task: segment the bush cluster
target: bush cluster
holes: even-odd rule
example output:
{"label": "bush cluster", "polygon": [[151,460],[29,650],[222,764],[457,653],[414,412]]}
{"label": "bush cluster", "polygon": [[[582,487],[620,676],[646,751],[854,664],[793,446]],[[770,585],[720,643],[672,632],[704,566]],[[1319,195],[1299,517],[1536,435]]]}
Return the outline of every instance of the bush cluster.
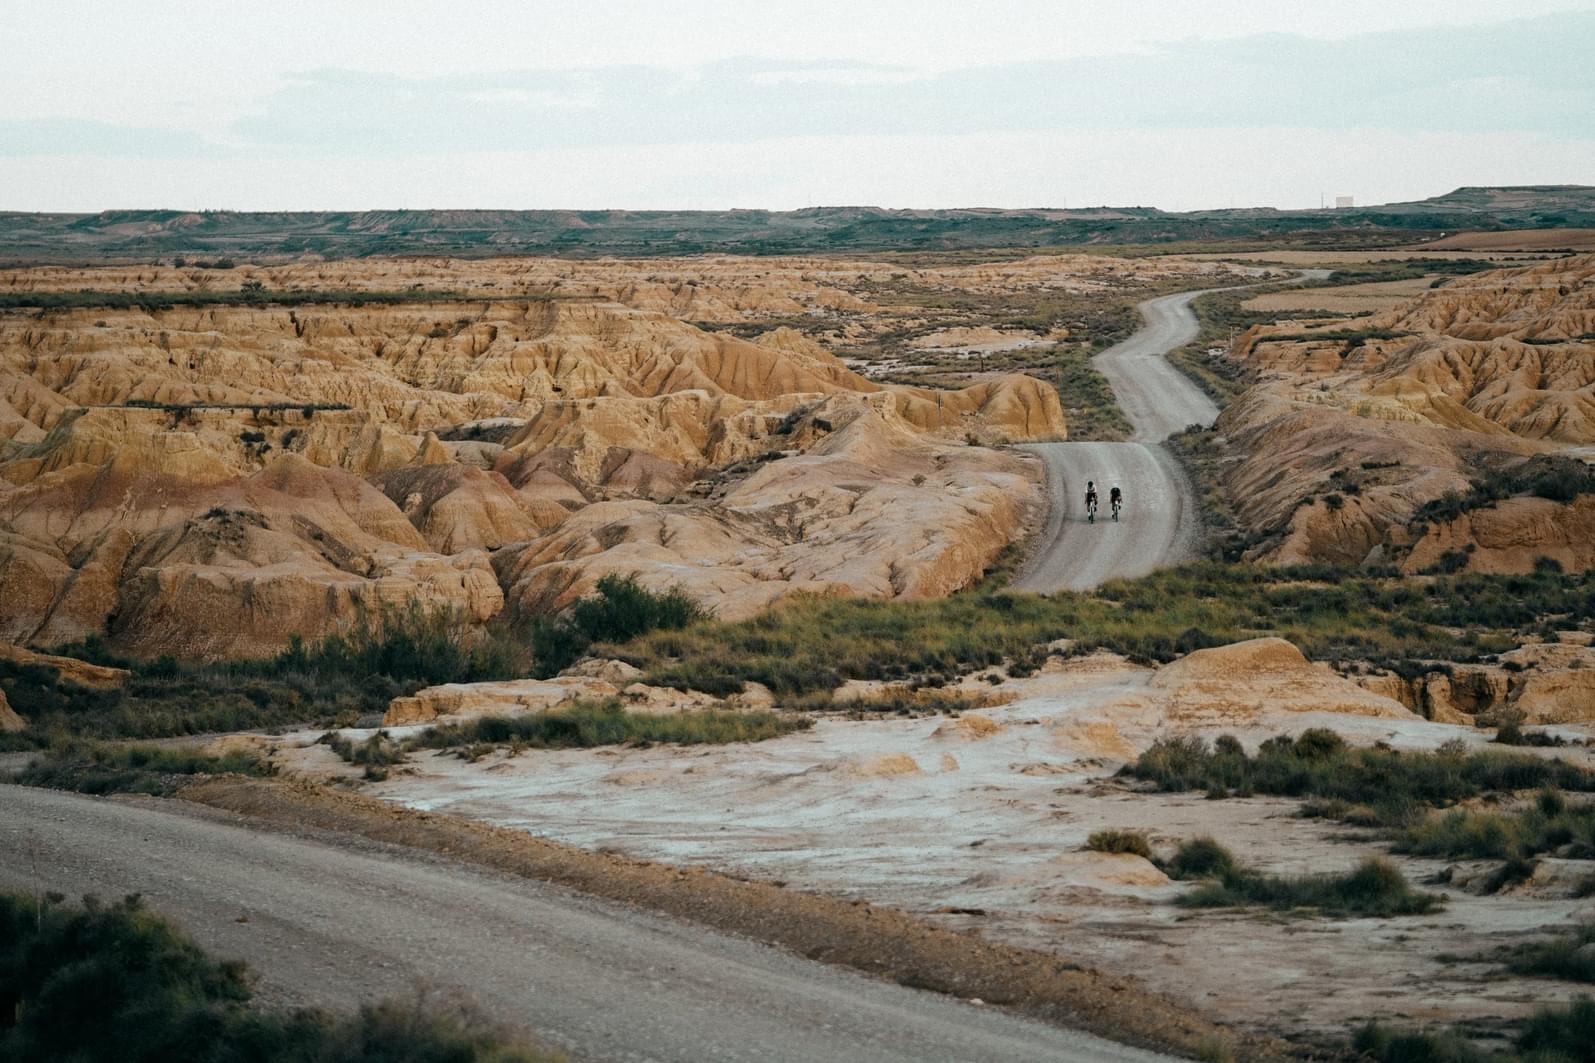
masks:
{"label": "bush cluster", "polygon": [[1434,752],[1403,752],[1383,747],[1351,748],[1333,731],[1312,728],[1294,739],[1284,735],[1267,740],[1250,756],[1232,736],[1221,736],[1211,746],[1199,736],[1177,736],[1158,740],[1120,774],[1147,782],[1164,791],[1203,790],[1214,796],[1266,794],[1315,799],[1303,810],[1316,815],[1387,827],[1406,827],[1417,822],[1427,810],[1493,791],[1514,791],[1547,787],[1583,791],[1595,791],[1595,773],[1565,762],[1498,750],[1469,752],[1462,744],[1449,744]]}
{"label": "bush cluster", "polygon": [[1571,804],[1556,790],[1544,790],[1531,806],[1513,811],[1489,811],[1458,809],[1428,818],[1405,829],[1396,840],[1396,851],[1447,859],[1495,859],[1522,861],[1553,850],[1566,858],[1595,860],[1595,802]]}
{"label": "bush cluster", "polygon": [[595,643],[623,643],[655,630],[675,631],[709,618],[709,613],[678,587],[661,593],[648,591],[634,575],[607,574],[596,582],[596,594],[575,602],[567,617],[535,619],[530,629],[530,642],[540,676],[554,675],[576,661]]}
{"label": "bush cluster", "polygon": [[486,717],[430,728],[406,742],[408,748],[446,749],[506,745],[549,749],[582,748],[622,744],[722,744],[760,741],[809,728],[813,723],[808,717],[722,710],[703,710],[661,715],[629,712],[618,701],[582,702],[547,712],[508,717]]}
{"label": "bush cluster", "polygon": [[270,766],[253,751],[238,750],[218,755],[207,754],[194,747],[113,745],[73,740],[62,743],[34,761],[16,778],[22,784],[97,794],[128,792],[162,795],[171,793],[192,776],[202,774],[270,775]]}
{"label": "bush cluster", "polygon": [[183,1060],[193,1063],[280,1063],[310,1060],[320,1063],[375,1063],[400,1059],[412,1063],[533,1063],[554,1059],[517,1041],[495,1024],[457,1001],[389,1001],[366,1006],[352,1016],[305,1009],[282,1014],[251,1008],[251,975],[242,963],[214,961],[188,937],[144,908],[136,895],[107,906],[87,896],[81,906],[64,905],[59,899],[0,893],[0,1058],[22,1063],[62,1060],[117,1060],[132,1063]]}
{"label": "bush cluster", "polygon": [[1170,866],[1200,867],[1205,860],[1209,869],[1196,875],[1207,880],[1194,891],[1180,896],[1177,904],[1197,908],[1259,906],[1280,910],[1310,908],[1331,916],[1384,917],[1430,913],[1442,905],[1441,897],[1413,890],[1399,870],[1385,858],[1369,857],[1350,872],[1296,876],[1275,876],[1245,868],[1208,839],[1201,850],[1183,859],[1179,853]]}

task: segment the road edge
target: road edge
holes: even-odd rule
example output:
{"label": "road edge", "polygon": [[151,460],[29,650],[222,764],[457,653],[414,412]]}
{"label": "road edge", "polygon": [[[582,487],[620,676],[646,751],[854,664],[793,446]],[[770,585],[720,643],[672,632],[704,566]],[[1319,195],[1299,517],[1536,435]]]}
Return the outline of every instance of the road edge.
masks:
{"label": "road edge", "polygon": [[229,812],[271,827],[349,835],[430,853],[694,922],[907,986],[1004,1007],[1025,1016],[1142,1048],[1200,1058],[1226,1058],[1245,1063],[1316,1057],[1275,1038],[1228,1029],[1127,979],[1086,968],[1053,953],[987,941],[975,933],[937,925],[900,910],[861,901],[788,890],[778,883],[742,879],[701,868],[675,866],[562,844],[521,831],[440,813],[418,811],[362,795],[301,782],[218,777],[191,783],[176,799]]}

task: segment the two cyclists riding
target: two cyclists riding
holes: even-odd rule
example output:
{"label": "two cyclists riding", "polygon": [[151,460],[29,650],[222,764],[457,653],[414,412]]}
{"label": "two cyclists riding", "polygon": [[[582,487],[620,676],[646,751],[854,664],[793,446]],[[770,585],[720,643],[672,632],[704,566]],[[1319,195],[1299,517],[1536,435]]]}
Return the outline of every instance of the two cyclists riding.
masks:
{"label": "two cyclists riding", "polygon": [[[1098,496],[1094,481],[1088,481],[1085,500],[1088,522],[1093,524],[1098,506]],[[1119,520],[1123,499],[1120,487],[1116,485],[1111,488],[1109,495],[1112,517],[1115,522]]]}

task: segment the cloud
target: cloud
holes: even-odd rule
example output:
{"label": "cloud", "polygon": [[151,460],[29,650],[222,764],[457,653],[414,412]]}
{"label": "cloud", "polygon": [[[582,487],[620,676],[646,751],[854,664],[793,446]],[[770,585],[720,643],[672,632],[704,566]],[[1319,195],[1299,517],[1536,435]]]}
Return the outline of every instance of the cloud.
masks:
{"label": "cloud", "polygon": [[41,120],[0,120],[0,157],[76,155],[147,157],[201,157],[216,154],[219,149],[203,138],[183,130],[137,128],[91,121],[45,119]]}
{"label": "cloud", "polygon": [[[40,163],[0,167],[5,206],[61,201],[52,173],[105,174],[105,158],[166,161],[164,186],[157,166],[135,168],[150,184],[129,202],[242,207],[218,174],[274,176],[253,202],[315,206],[331,180],[348,183],[344,206],[392,205],[402,177],[414,182],[408,204],[532,206],[766,206],[848,202],[1016,205],[1078,199],[1029,167],[1061,165],[1056,145],[1067,145],[1067,185],[1103,201],[1209,205],[1315,202],[1321,189],[1377,198],[1442,191],[1449,184],[1588,179],[1568,158],[1586,160],[1595,130],[1595,14],[1586,10],[1492,25],[1395,31],[1331,40],[1284,35],[1174,42],[1134,55],[1098,56],[929,71],[853,60],[728,59],[684,69],[642,65],[415,77],[324,68],[293,74],[215,137],[90,122],[0,122],[0,156]],[[987,158],[978,145],[1021,145],[1036,159]],[[1477,156],[1471,177],[1458,168],[1462,147],[1515,153],[1509,157]],[[196,186],[183,160],[219,160],[193,172],[214,175]],[[1336,180],[1348,162],[1324,152],[1357,152],[1357,169]],[[1439,153],[1448,163],[1404,154],[1408,150]],[[919,149],[934,143],[965,157]],[[118,182],[97,199],[126,192]],[[1250,154],[1224,155],[1218,143]]]}
{"label": "cloud", "polygon": [[1335,131],[1272,127],[1150,131],[1140,130],[779,138],[751,142],[417,154],[400,158],[346,154],[275,160],[267,167],[250,158],[215,158],[177,164],[150,158],[119,161],[109,182],[104,160],[71,156],[15,160],[0,167],[0,189],[36,188],[25,203],[6,193],[6,208],[71,211],[124,207],[257,210],[354,210],[387,208],[786,209],[819,205],[875,204],[902,207],[1156,206],[1173,210],[1261,205],[1317,207],[1320,193],[1354,195],[1359,204],[1417,199],[1464,185],[1577,183],[1595,172],[1595,138],[1556,138],[1523,133],[1411,134],[1372,129]]}

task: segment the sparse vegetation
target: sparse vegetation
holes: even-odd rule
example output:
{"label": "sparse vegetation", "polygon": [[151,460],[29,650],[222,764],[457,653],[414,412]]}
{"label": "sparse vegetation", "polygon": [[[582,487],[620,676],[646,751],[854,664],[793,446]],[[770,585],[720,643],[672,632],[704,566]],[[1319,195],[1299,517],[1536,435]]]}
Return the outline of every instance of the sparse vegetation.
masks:
{"label": "sparse vegetation", "polygon": [[1405,829],[1396,841],[1396,850],[1416,855],[1449,859],[1493,859],[1521,862],[1553,850],[1566,858],[1595,860],[1595,802],[1570,803],[1556,790],[1544,790],[1530,806],[1512,811],[1454,810],[1428,818]]}
{"label": "sparse vegetation", "polygon": [[379,711],[401,690],[397,685],[374,676],[361,680],[276,671],[258,662],[185,665],[165,656],[149,662],[128,662],[134,673],[124,686],[106,689],[79,686],[48,665],[0,661],[0,684],[13,708],[30,722],[27,731],[0,734],[0,749],[44,749],[69,738],[97,740],[162,738],[293,725],[298,723],[351,724],[362,714]]}
{"label": "sparse vegetation", "polygon": [[[1262,744],[1255,755],[1248,756],[1233,740],[1211,746],[1197,735],[1160,739],[1121,773],[1168,791],[1195,790],[1239,796],[1266,794],[1316,799],[1304,808],[1311,814],[1390,828],[1416,825],[1427,810],[1490,792],[1515,791],[1553,786],[1569,790],[1595,791],[1595,774],[1566,762],[1495,750],[1471,752],[1459,745],[1448,745],[1433,753],[1403,752],[1381,747],[1351,749],[1333,732],[1314,728],[1293,739],[1281,735]],[[1413,839],[1428,837],[1425,826],[1417,825]]]}
{"label": "sparse vegetation", "polygon": [[144,908],[137,894],[108,905],[86,896],[81,906],[64,904],[61,898],[0,893],[0,1057],[18,1063],[42,1063],[49,1060],[183,1060],[195,1063],[270,1063],[311,1060],[321,1063],[376,1063],[395,1059],[418,1063],[534,1063],[555,1058],[532,1049],[459,1000],[425,998],[375,1003],[350,1016],[309,1009],[277,1014],[251,1006],[251,974],[241,962],[213,960],[185,934]]}
{"label": "sparse vegetation", "polygon": [[318,740],[318,744],[325,744],[345,762],[364,768],[366,778],[375,782],[387,778],[387,768],[406,762],[407,757],[402,746],[384,731],[378,731],[363,741],[357,742],[338,732],[327,732]]}
{"label": "sparse vegetation", "polygon": [[1439,896],[1413,890],[1399,870],[1385,858],[1368,858],[1348,873],[1277,877],[1241,867],[1225,852],[1199,889],[1178,898],[1182,906],[1200,908],[1262,906],[1278,910],[1310,908],[1329,916],[1385,917],[1430,913],[1443,903]]}
{"label": "sparse vegetation", "polygon": [[665,714],[632,713],[616,701],[578,703],[552,711],[511,717],[484,717],[428,729],[406,743],[410,748],[445,749],[508,745],[542,749],[587,748],[607,745],[664,743],[688,745],[756,742],[809,728],[813,723],[808,717],[722,710],[707,710]]}
{"label": "sparse vegetation", "polygon": [[1021,669],[1039,662],[1036,647],[1057,639],[1072,639],[1071,654],[1106,648],[1142,661],[1166,661],[1190,650],[1269,634],[1289,639],[1318,660],[1365,660],[1392,666],[1411,660],[1467,660],[1509,649],[1548,618],[1595,615],[1595,573],[1572,577],[1463,575],[1421,583],[1329,565],[1279,570],[1232,564],[1202,563],[1165,570],[1139,580],[1112,582],[1094,593],[1061,593],[1048,598],[1009,593],[975,593],[917,602],[796,598],[748,621],[707,621],[601,648],[647,670],[651,682],[721,694],[739,691],[746,680],[763,683],[780,696],[823,694],[848,679],[900,681],[935,687],[967,672],[1011,661]]}
{"label": "sparse vegetation", "polygon": [[1112,829],[1094,832],[1087,839],[1086,850],[1099,852],[1136,855],[1149,860],[1155,859],[1147,835],[1142,831]]}
{"label": "sparse vegetation", "polygon": [[1056,346],[1051,365],[1038,367],[1037,374],[1055,382],[1067,416],[1070,439],[1075,440],[1124,440],[1131,436],[1132,426],[1118,405],[1108,381],[1091,365],[1089,350],[1061,342]]}
{"label": "sparse vegetation", "polygon": [[1450,521],[1470,511],[1491,506],[1496,502],[1512,496],[1525,495],[1561,502],[1569,502],[1581,495],[1595,493],[1595,467],[1575,458],[1556,455],[1537,455],[1519,464],[1490,471],[1473,481],[1466,493],[1451,492],[1420,507],[1412,519],[1414,524]]}
{"label": "sparse vegetation", "polygon": [[226,306],[352,306],[442,302],[549,301],[556,297],[539,294],[519,294],[512,296],[488,296],[447,291],[407,290],[403,291],[303,289],[267,290],[261,281],[246,281],[238,290],[144,291],[81,290],[61,291],[0,292],[0,311],[26,309],[44,311],[84,308],[107,309],[134,309],[149,313],[178,308]]}
{"label": "sparse vegetation", "polygon": [[205,753],[195,747],[160,747],[144,745],[116,745],[68,740],[35,759],[16,779],[20,784],[96,794],[128,792],[167,796],[194,776],[204,774],[240,774],[256,776],[270,774],[270,766],[254,751],[236,750],[217,755]]}
{"label": "sparse vegetation", "polygon": [[1396,1030],[1377,1022],[1369,1022],[1353,1037],[1352,1048],[1362,1058],[1381,1063],[1592,1063],[1595,1059],[1595,999],[1580,996],[1564,1007],[1542,1007],[1525,1023],[1513,1042],[1514,1052],[1480,1048],[1459,1030],[1426,1031]]}
{"label": "sparse vegetation", "polygon": [[382,676],[401,684],[410,682],[428,685],[501,679],[526,674],[532,663],[527,645],[501,626],[482,631],[457,610],[425,605],[413,599],[401,607],[390,607],[377,613],[361,612],[347,631],[329,636],[307,647],[297,638],[272,662],[271,671],[330,677]]}
{"label": "sparse vegetation", "polygon": [[1568,933],[1519,945],[1508,950],[1507,965],[1514,973],[1585,983],[1595,983],[1595,923],[1584,923]]}

